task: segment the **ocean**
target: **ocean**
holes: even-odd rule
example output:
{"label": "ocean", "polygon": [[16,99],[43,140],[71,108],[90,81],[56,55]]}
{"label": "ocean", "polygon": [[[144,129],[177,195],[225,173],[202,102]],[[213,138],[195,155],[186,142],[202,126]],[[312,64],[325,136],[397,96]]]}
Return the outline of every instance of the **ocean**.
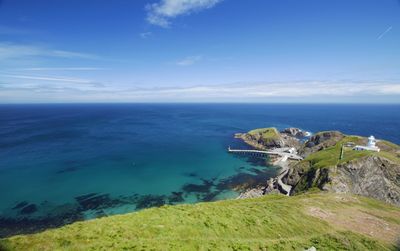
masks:
{"label": "ocean", "polygon": [[170,204],[189,203],[234,198],[245,189],[265,182],[279,171],[276,167],[266,165],[266,160],[250,158],[227,153],[228,146],[247,147],[232,135],[261,127],[297,127],[311,132],[338,130],[344,133],[366,136],[372,135],[400,144],[400,105],[325,105],[285,104],[46,104],[22,105],[0,105],[0,237],[18,233],[28,233],[77,221],[110,215],[131,212],[145,208]]}

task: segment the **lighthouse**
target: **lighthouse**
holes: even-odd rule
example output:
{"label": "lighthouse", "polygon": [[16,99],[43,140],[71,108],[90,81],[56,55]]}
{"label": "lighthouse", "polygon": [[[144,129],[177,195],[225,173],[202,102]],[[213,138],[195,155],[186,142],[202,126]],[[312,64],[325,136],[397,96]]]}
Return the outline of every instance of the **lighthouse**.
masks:
{"label": "lighthouse", "polygon": [[368,143],[367,146],[369,147],[376,148],[376,141],[375,137],[371,135],[368,139]]}
{"label": "lighthouse", "polygon": [[371,135],[372,136],[368,137],[368,141],[367,146],[356,145],[353,149],[353,150],[362,151],[366,150],[369,151],[374,151],[379,152],[380,150],[380,148],[376,146],[376,141],[375,137]]}

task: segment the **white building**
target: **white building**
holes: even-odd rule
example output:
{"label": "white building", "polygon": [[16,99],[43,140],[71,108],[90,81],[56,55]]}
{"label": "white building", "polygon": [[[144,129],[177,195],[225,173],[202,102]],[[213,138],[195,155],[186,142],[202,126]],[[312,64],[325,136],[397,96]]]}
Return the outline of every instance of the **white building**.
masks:
{"label": "white building", "polygon": [[363,146],[357,145],[353,148],[353,150],[362,151],[366,150],[379,152],[380,150],[380,148],[376,146],[376,141],[375,137],[371,135],[368,139],[368,143],[367,146]]}

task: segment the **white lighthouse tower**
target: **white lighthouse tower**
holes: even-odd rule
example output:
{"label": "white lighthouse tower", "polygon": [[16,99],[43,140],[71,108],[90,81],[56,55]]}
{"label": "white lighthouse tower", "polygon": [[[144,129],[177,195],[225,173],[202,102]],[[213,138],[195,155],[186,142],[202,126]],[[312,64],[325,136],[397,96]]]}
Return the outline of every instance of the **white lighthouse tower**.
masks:
{"label": "white lighthouse tower", "polygon": [[369,147],[376,148],[376,141],[375,137],[371,135],[368,139],[368,143],[367,146]]}
{"label": "white lighthouse tower", "polygon": [[353,148],[353,150],[362,151],[364,150],[380,152],[380,148],[376,146],[376,141],[375,137],[371,135],[368,139],[368,141],[367,146],[362,146],[358,145]]}

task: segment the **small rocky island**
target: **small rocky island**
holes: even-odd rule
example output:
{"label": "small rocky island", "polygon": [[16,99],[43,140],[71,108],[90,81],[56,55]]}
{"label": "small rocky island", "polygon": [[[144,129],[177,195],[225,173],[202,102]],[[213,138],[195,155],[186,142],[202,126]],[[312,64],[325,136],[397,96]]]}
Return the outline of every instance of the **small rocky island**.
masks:
{"label": "small rocky island", "polygon": [[248,190],[240,195],[239,198],[251,198],[273,193],[282,193],[288,195],[293,195],[303,193],[311,189],[317,189],[340,193],[348,193],[370,197],[400,206],[400,146],[384,140],[378,140],[375,147],[381,151],[357,151],[353,146],[368,145],[368,139],[364,137],[346,135],[338,131],[330,131],[320,132],[310,136],[308,132],[295,128],[289,128],[279,131],[275,128],[262,128],[243,133],[238,133],[234,136],[241,139],[254,149],[269,152],[291,149],[291,153],[296,154],[303,160],[284,159],[279,155],[269,155],[270,164],[281,167],[278,176],[265,182],[265,185]]}

